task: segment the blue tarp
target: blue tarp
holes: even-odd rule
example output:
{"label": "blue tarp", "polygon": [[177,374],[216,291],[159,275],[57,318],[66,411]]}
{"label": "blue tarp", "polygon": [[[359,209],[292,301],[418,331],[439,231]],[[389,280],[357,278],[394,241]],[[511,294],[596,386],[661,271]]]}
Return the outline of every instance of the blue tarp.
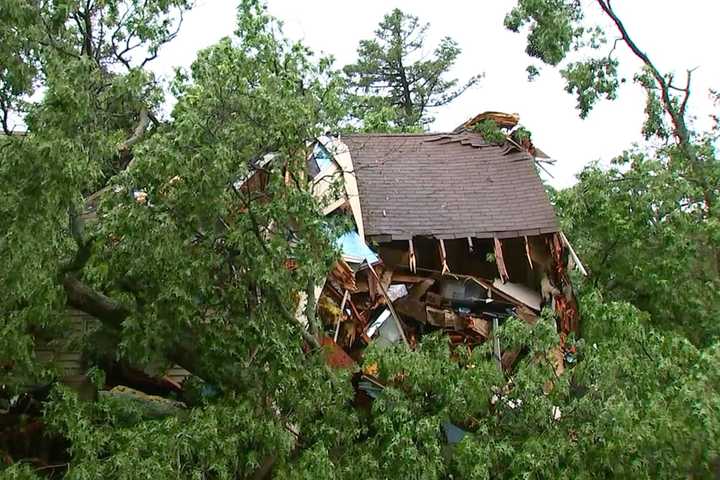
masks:
{"label": "blue tarp", "polygon": [[357,232],[351,231],[338,238],[337,242],[341,250],[345,260],[352,263],[362,263],[366,261],[371,264],[378,262],[379,258],[376,253],[371,250]]}
{"label": "blue tarp", "polygon": [[446,437],[447,443],[451,445],[455,445],[461,441],[467,433],[466,431],[458,427],[449,421],[442,422],[442,427]]}

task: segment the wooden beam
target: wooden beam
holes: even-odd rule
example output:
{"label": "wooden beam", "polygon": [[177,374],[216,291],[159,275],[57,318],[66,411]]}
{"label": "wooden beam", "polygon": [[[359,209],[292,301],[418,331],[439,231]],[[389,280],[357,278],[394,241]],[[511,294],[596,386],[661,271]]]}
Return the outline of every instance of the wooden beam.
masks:
{"label": "wooden beam", "polygon": [[371,273],[377,281],[382,294],[385,298],[387,306],[396,324],[396,326],[405,344],[409,349],[410,345],[405,335],[402,325],[398,316],[394,308],[392,301],[389,296],[389,295],[383,286],[375,271],[370,263],[366,261],[366,265],[367,264]]}

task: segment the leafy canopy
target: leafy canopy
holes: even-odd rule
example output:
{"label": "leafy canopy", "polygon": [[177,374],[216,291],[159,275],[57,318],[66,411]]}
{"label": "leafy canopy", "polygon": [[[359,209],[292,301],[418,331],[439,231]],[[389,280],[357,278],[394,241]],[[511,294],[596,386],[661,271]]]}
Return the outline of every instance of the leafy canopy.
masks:
{"label": "leafy canopy", "polygon": [[[154,115],[166,92],[145,66],[173,34],[185,1],[84,1],[4,3],[0,22],[8,68],[2,70],[3,111],[26,127],[27,133],[0,138],[0,184],[6,200],[0,203],[0,279],[7,292],[0,300],[0,379],[2,404],[53,376],[32,354],[43,338],[61,337],[68,331],[64,313],[68,301],[93,313],[99,321],[81,341],[96,364],[96,381],[102,385],[106,357],[157,372],[176,362],[210,383],[217,394],[193,399],[181,414],[151,419],[133,404],[104,396],[86,403],[60,385],[42,404],[42,423],[66,442],[65,458],[53,468],[35,469],[36,455],[14,458],[10,466],[3,451],[3,477],[30,479],[46,474],[71,478],[239,478],[271,471],[276,478],[608,478],[652,478],[707,477],[720,451],[718,344],[701,349],[671,331],[649,327],[649,316],[628,303],[607,301],[607,297],[641,300],[587,289],[581,300],[585,338],[576,342],[578,365],[557,379],[547,352],[559,343],[550,312],[533,326],[510,320],[499,334],[503,346],[523,350],[511,379],[497,371],[489,348],[451,350],[443,336],[429,337],[414,351],[369,349],[366,359],[386,386],[368,411],[355,407],[348,374],[326,369],[309,314],[311,334],[295,322],[294,308],[300,294],[310,289],[334,260],[332,234],[303,174],[309,141],[344,118],[343,81],[327,59],[315,59],[303,45],[288,41],[258,2],[240,2],[236,34],[202,51],[188,72],[180,72],[171,87],[179,100],[167,122]],[[562,210],[587,209],[571,227],[578,238],[589,224],[583,250],[608,241],[603,228],[628,225],[613,232],[624,237],[655,234],[657,251],[713,229],[702,199],[703,187],[652,160],[628,157],[635,164],[631,192],[603,190],[604,174],[588,175],[589,204],[557,196]],[[676,264],[653,270],[649,250],[634,255],[630,248],[621,252],[635,279],[648,278],[640,287],[650,296],[668,293],[657,285],[675,273],[690,281]],[[441,429],[448,420],[468,432],[458,445],[448,446]],[[266,187],[256,190],[239,182],[261,169]],[[709,144],[696,150],[698,158],[714,158]],[[670,148],[666,161],[682,158],[683,151]],[[694,201],[678,210],[671,207],[680,197]],[[641,212],[637,224],[627,224],[628,212]],[[678,193],[662,187],[676,182]],[[591,269],[602,264],[591,257]]]}
{"label": "leafy canopy", "polygon": [[[576,95],[580,116],[584,118],[601,98],[615,99],[621,82],[614,53],[619,48],[627,48],[643,65],[633,78],[646,94],[646,117],[642,132],[652,143],[623,152],[608,170],[593,164],[580,173],[578,185],[557,194],[555,199],[566,228],[591,267],[593,284],[606,292],[609,298],[626,300],[651,313],[653,322],[668,329],[682,332],[698,344],[711,344],[718,338],[716,315],[720,305],[717,293],[720,282],[720,212],[718,208],[720,176],[720,161],[717,154],[718,125],[705,132],[693,130],[687,108],[691,93],[692,70],[687,72],[685,82],[678,84],[674,73],[661,71],[633,37],[609,0],[597,0],[587,3],[570,0],[519,0],[504,22],[510,30],[527,32],[527,54],[549,65],[560,65],[567,91]],[[604,30],[585,21],[588,9],[595,9],[609,25]],[[604,38],[618,35],[611,47]]]}

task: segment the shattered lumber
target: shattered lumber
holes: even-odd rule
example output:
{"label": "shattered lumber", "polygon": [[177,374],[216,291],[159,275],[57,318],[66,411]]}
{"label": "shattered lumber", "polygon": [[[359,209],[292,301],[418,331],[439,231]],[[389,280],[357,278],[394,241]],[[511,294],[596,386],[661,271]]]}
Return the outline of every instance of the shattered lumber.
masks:
{"label": "shattered lumber", "polygon": [[[437,330],[445,332],[453,345],[464,345],[471,348],[488,341],[493,342],[493,356],[502,372],[510,372],[522,354],[522,350],[504,350],[494,333],[508,318],[515,317],[531,325],[536,324],[541,308],[548,307],[556,311],[561,342],[558,351],[564,352],[565,339],[577,327],[577,312],[566,269],[569,248],[558,233],[534,236],[524,235],[514,239],[462,239],[462,245],[457,241],[417,242],[407,241],[404,251],[398,249],[399,243],[377,245],[376,261],[357,264],[344,262],[333,267],[319,304],[331,303],[333,308],[322,308],[323,323],[328,336],[334,340],[332,348],[339,348],[358,360],[369,344],[380,341],[379,346],[400,342],[412,347],[424,335]],[[408,259],[416,256],[420,250],[420,256],[408,264]],[[481,262],[493,262],[484,267]],[[352,284],[355,289],[345,289]],[[562,372],[562,365],[555,371]]]}

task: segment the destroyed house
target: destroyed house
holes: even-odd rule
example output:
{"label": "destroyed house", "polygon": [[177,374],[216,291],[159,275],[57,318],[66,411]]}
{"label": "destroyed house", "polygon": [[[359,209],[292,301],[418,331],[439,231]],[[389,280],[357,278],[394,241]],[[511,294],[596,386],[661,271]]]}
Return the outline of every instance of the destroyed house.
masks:
{"label": "destroyed house", "polygon": [[[517,122],[516,117],[481,114],[452,132],[413,134],[356,134],[318,138],[308,159],[308,173],[324,214],[351,217],[354,228],[336,240],[342,256],[315,290],[316,317],[322,319],[325,335],[320,341],[328,351],[328,362],[341,368],[355,365],[367,345],[401,343],[412,347],[426,333],[443,330],[453,344],[472,346],[492,340],[499,367],[510,369],[521,351],[505,351],[491,332],[512,315],[533,324],[544,306],[554,309],[562,342],[557,349],[557,371],[562,371],[565,355],[573,353],[563,344],[567,335],[579,332],[578,312],[569,278],[569,269],[582,266],[562,232],[535,167],[542,153],[527,142],[517,142],[510,131]],[[181,391],[183,381],[190,373],[176,365],[161,378],[153,378],[144,372],[120,365],[114,375],[135,385],[150,385],[149,391]],[[80,351],[44,346],[37,351],[40,357],[61,362],[63,382],[80,385],[87,383],[86,365]],[[269,154],[256,161],[249,174],[233,183],[234,188],[264,190],[274,155]],[[489,116],[508,131],[506,142],[490,143],[472,125]],[[71,308],[67,310],[75,330],[87,330],[95,320],[88,314]],[[97,194],[88,198],[83,218],[96,219]],[[143,190],[131,192],[136,202],[150,205]],[[305,305],[302,292],[296,315],[305,324]]]}
{"label": "destroyed house", "polygon": [[[567,270],[576,266],[583,269],[562,232],[535,166],[542,153],[527,142],[517,142],[509,130],[516,125],[518,116],[488,113],[479,116],[450,133],[394,134],[356,134],[319,139],[308,167],[326,215],[351,215],[356,229],[337,239],[343,256],[328,277],[317,299],[319,317],[323,320],[328,336],[351,357],[359,359],[363,348],[375,340],[384,343],[404,342],[411,346],[425,333],[444,329],[454,344],[476,345],[493,338],[491,331],[512,315],[533,324],[545,305],[556,312],[557,327],[563,341],[557,352],[557,370],[561,370],[566,351],[563,340],[571,333],[579,334],[578,314]],[[506,142],[491,143],[473,129],[474,123],[489,117],[507,129]],[[520,352],[505,351],[496,343],[494,347],[499,366],[509,370]]]}

